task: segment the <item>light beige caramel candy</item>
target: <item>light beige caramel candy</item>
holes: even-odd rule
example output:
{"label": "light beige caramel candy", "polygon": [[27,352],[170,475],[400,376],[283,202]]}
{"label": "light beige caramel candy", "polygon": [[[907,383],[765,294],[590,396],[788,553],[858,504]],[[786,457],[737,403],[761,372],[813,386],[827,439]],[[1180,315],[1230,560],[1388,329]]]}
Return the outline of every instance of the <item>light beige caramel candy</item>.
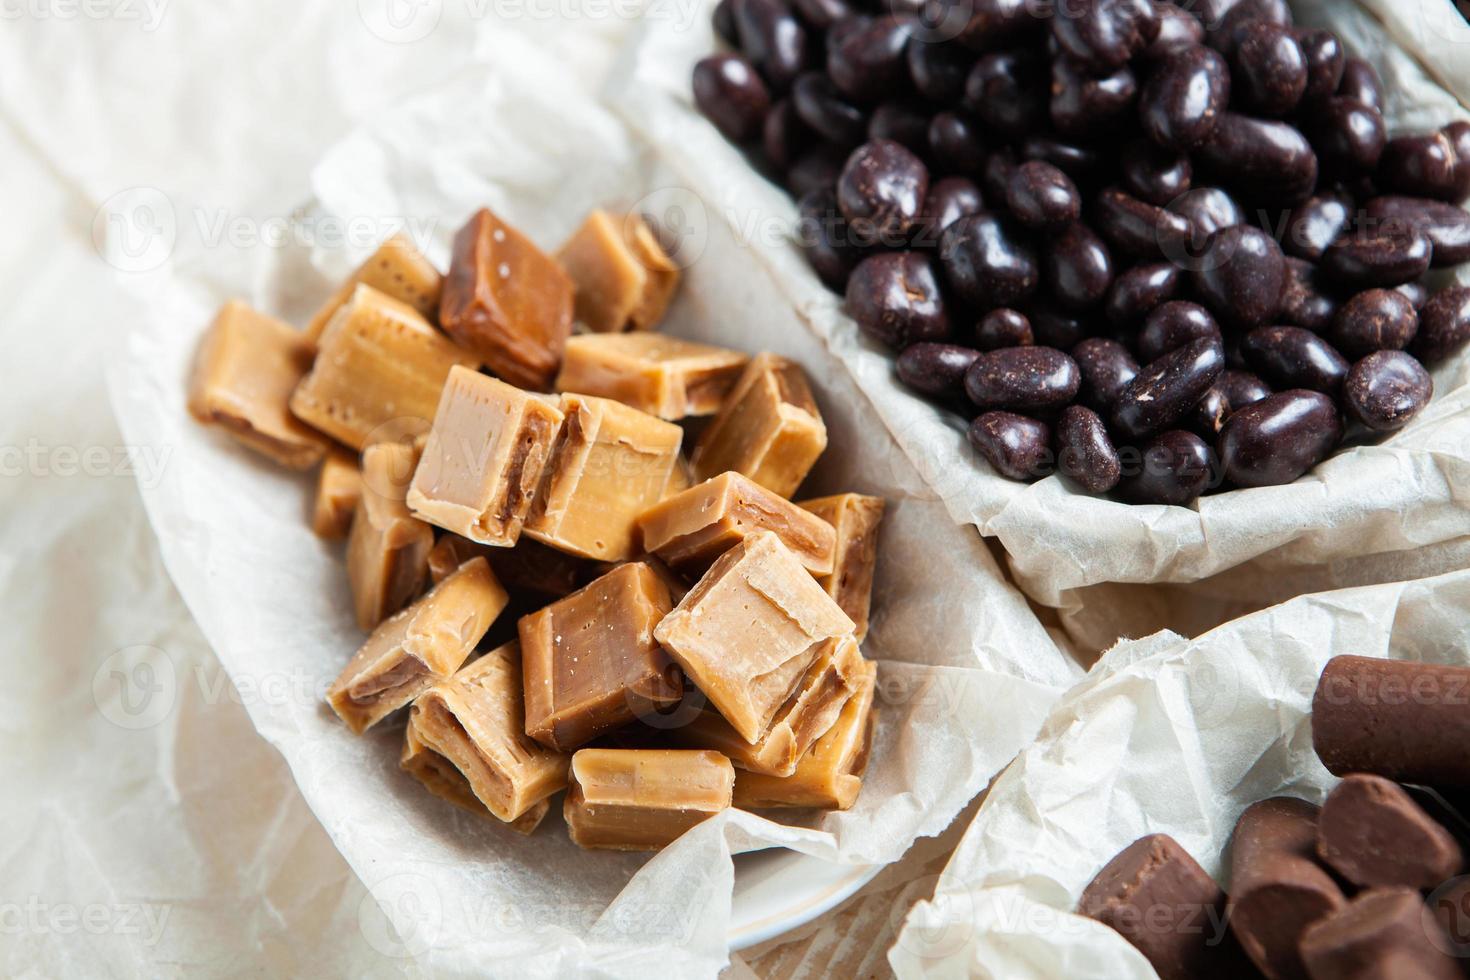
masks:
{"label": "light beige caramel candy", "polygon": [[569,757],[539,744],[525,735],[521,696],[522,684],[519,646],[513,641],[490,652],[428,689],[412,706],[409,724],[411,735],[458,771],[474,796],[493,816],[528,834],[544,813],[546,798],[566,786]]}
{"label": "light beige caramel candy", "polygon": [[852,634],[853,623],[828,596],[776,534],[764,531],[748,536],[718,559],[654,632],[655,637],[744,740],[753,744],[766,734],[776,713],[794,692],[825,641]]}
{"label": "light beige caramel candy", "polygon": [[361,475],[356,457],[339,449],[333,449],[328,452],[318,475],[317,489],[313,507],[313,531],[320,537],[331,539],[341,538],[347,535],[362,492]]}
{"label": "light beige caramel candy", "polygon": [[664,490],[664,499],[682,492],[692,486],[691,471],[687,458],[681,453],[670,473],[669,481]]}
{"label": "light beige caramel candy", "polygon": [[734,793],[734,805],[744,808],[788,807],[810,807],[843,810],[851,808],[859,795],[871,748],[873,732],[878,712],[873,703],[876,683],[876,664],[864,661],[856,690],[843,707],[835,723],[800,760],[793,775],[782,777],[742,771],[737,775]]}
{"label": "light beige caramel candy", "polygon": [[455,236],[451,266],[443,286],[439,319],[446,333],[466,349],[474,352],[494,374],[519,387],[545,391],[557,373],[572,322],[573,284],[555,260],[539,250],[530,240],[486,209],[479,210]]}
{"label": "light beige caramel candy", "polygon": [[661,498],[677,460],[684,431],[678,426],[607,399],[569,393],[561,395],[560,408],[565,418],[523,531],[542,543],[577,556],[600,561],[617,561],[632,558],[639,550],[635,523],[638,515]]}
{"label": "light beige caramel candy", "polygon": [[819,582],[856,624],[856,637],[860,642],[868,632],[872,587],[876,564],[878,530],[885,508],[885,501],[879,497],[847,493],[802,501],[798,505],[826,521],[836,530],[836,541],[832,573],[819,578]]}
{"label": "light beige caramel candy", "polygon": [[506,604],[508,597],[482,558],[467,563],[415,603],[380,624],[353,657],[327,692],[330,705],[355,733],[359,734],[459,669]]}
{"label": "light beige caramel candy", "polygon": [[433,546],[433,530],[409,512],[403,500],[404,490],[418,460],[414,446],[401,443],[378,443],[365,449],[362,459],[362,496],[352,518],[347,547],[347,569],[358,625],[368,631],[418,596],[426,578],[428,555]]}
{"label": "light beige caramel candy", "polygon": [[681,573],[699,574],[732,546],[749,535],[763,530],[776,533],[809,571],[818,576],[832,572],[837,533],[826,520],[778,496],[743,475],[732,471],[712,478],[645,510],[638,519],[643,545]]}
{"label": "light beige caramel candy", "polygon": [[289,402],[295,416],[355,449],[362,450],[383,427],[419,425],[432,418],[446,379],[453,366],[476,367],[478,359],[446,338],[411,307],[361,283],[323,329],[312,370],[298,384]]}
{"label": "light beige caramel candy", "polygon": [[564,815],[572,841],[584,848],[624,850],[656,850],[666,846],[689,829],[729,807],[735,775],[729,760],[715,751],[639,749],[581,749],[572,758],[568,792],[564,804]]}
{"label": "light beige caramel candy", "polygon": [[615,217],[600,209],[591,212],[582,225],[560,249],[556,257],[575,284],[575,316],[590,330],[601,333],[653,329],[662,318],[679,281],[679,267],[670,259],[640,216],[635,214]]}
{"label": "light beige caramel candy", "polygon": [[315,341],[319,338],[327,323],[341,306],[348,301],[357,285],[364,284],[408,305],[430,322],[437,319],[443,277],[404,235],[397,234],[382,243],[378,248],[339,288],[323,305],[309,322],[306,332]]}
{"label": "light beige caramel candy", "polygon": [[564,417],[559,409],[544,398],[467,369],[454,368],[445,385],[421,459],[406,498],[408,506],[421,519],[479,543],[505,547],[516,544]]}
{"label": "light beige caramel candy", "polygon": [[[476,815],[502,823],[475,794],[472,785],[452,762],[426,745],[419,736],[417,726],[411,723],[405,727],[405,742],[400,758],[400,767],[415,777],[434,795]],[[550,810],[549,797],[532,805],[519,817],[505,825],[522,834],[531,834]]]}
{"label": "light beige caramel candy", "polygon": [[241,443],[292,469],[307,469],[323,458],[330,440],[292,415],[287,406],[293,390],[310,368],[315,351],[310,339],[284,322],[253,310],[240,301],[229,301],[221,309],[206,334],[197,353],[188,389],[188,410],[200,422],[221,427]]}
{"label": "light beige caramel candy", "polygon": [[729,470],[740,472],[780,496],[791,498],[824,449],[827,441],[825,426],[802,370],[794,362],[763,352],[750,362],[707,429],[700,436],[691,461],[696,479],[705,480]]}
{"label": "light beige caramel candy", "polygon": [[649,564],[637,562],[619,566],[582,589],[519,620],[525,684],[526,733],[544,744],[568,752],[600,735],[677,702],[683,696],[682,677],[653,638],[654,628],[673,606],[666,583]]}
{"label": "light beige caramel candy", "polygon": [[562,391],[575,391],[613,399],[668,420],[715,414],[749,361],[747,354],[651,333],[636,332],[627,334],[589,334],[570,337],[555,388]]}
{"label": "light beige caramel candy", "polygon": [[778,711],[768,732],[756,744],[747,743],[714,708],[707,706],[688,723],[668,729],[667,736],[679,747],[711,749],[728,756],[736,768],[776,776],[789,776],[795,772],[798,762],[814,743],[834,725],[843,707],[857,689],[866,669],[857,644],[850,636],[827,641],[802,680],[797,690]]}

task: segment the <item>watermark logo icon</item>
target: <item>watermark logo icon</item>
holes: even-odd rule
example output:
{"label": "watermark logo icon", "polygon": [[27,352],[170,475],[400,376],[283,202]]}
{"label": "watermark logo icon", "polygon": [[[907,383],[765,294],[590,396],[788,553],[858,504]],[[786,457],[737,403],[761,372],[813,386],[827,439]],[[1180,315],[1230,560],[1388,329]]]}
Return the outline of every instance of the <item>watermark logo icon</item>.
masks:
{"label": "watermark logo icon", "polygon": [[171,256],[177,242],[178,226],[177,215],[171,200],[159,188],[139,186],[120,191],[107,199],[95,214],[92,227],[93,244],[100,257],[117,270],[129,273],[151,272],[163,265]]}
{"label": "watermark logo icon", "polygon": [[178,696],[178,678],[174,663],[165,650],[149,645],[135,645],[119,649],[107,657],[94,673],[92,684],[94,700],[100,713],[111,723],[126,730],[141,730],[156,726],[166,718],[173,709]]}
{"label": "watermark logo icon", "polygon": [[395,958],[410,958],[422,954],[436,943],[443,926],[443,901],[437,890],[426,876],[404,872],[383,879],[370,888],[359,904],[359,928],[367,943],[384,956]]}
{"label": "watermark logo icon", "polygon": [[420,41],[436,29],[443,15],[443,0],[358,0],[359,15],[364,24],[373,35],[389,43],[404,44]]}

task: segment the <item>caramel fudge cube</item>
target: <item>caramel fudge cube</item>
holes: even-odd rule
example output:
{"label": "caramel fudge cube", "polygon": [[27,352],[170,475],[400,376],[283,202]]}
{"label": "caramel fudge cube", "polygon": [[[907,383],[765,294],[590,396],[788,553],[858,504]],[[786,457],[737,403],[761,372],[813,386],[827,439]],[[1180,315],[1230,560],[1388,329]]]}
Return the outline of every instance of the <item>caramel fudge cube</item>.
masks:
{"label": "caramel fudge cube", "polygon": [[404,235],[394,235],[384,242],[339,288],[323,305],[309,322],[306,333],[314,341],[319,338],[326,325],[340,307],[348,301],[358,284],[364,284],[411,307],[431,323],[437,316],[442,286],[442,276]]}
{"label": "caramel fudge cube", "polygon": [[508,601],[505,593],[482,558],[467,563],[416,602],[379,625],[340,674],[327,693],[330,706],[358,735],[460,668]]}
{"label": "caramel fudge cube", "polygon": [[220,426],[241,443],[292,469],[308,469],[323,458],[329,443],[324,436],[293,416],[287,408],[292,392],[311,366],[315,351],[310,339],[284,322],[253,310],[240,301],[230,301],[220,311],[203,339],[195,360],[188,390],[188,410],[201,423]]}
{"label": "caramel fudge cube", "polygon": [[454,345],[412,308],[361,283],[323,329],[314,365],[292,394],[289,406],[296,417],[357,450],[364,449],[377,429],[391,422],[431,419],[450,369],[455,366],[477,367],[476,357]]}
{"label": "caramel fudge cube", "polygon": [[525,684],[526,733],[544,744],[567,752],[602,734],[678,701],[682,695],[682,678],[654,639],[654,629],[672,606],[666,583],[648,564],[638,562],[621,565],[580,590],[519,620]]}
{"label": "caramel fudge cube", "polygon": [[678,572],[699,574],[728,549],[751,534],[761,531],[773,531],[812,574],[825,575],[833,571],[836,532],[824,519],[780,497],[739,473],[727,472],[664,500],[645,511],[638,520],[644,547],[660,557]]}
{"label": "caramel fudge cube", "polygon": [[882,498],[852,493],[846,493],[799,502],[800,506],[827,522],[835,529],[836,539],[833,566],[830,574],[819,577],[818,581],[856,624],[856,637],[860,642],[868,632],[872,585],[876,564],[878,530],[886,505]]}
{"label": "caramel fudge cube", "polygon": [[569,757],[535,742],[525,734],[519,645],[512,642],[491,651],[430,688],[411,707],[409,726],[412,736],[451,765],[467,783],[474,797],[496,818],[527,834],[544,815],[547,798],[566,786]]}
{"label": "caramel fudge cube", "polygon": [[575,285],[575,317],[591,330],[602,333],[652,329],[662,318],[679,280],[679,271],[640,216],[632,214],[617,218],[598,208],[589,214],[583,224],[557,253],[557,259]]}
{"label": "caramel fudge cube", "polygon": [[749,536],[720,557],[654,632],[657,640],[746,742],[756,743],[768,730],[776,713],[794,692],[825,641],[851,634],[854,624],[827,595],[775,533],[763,531]]}
{"label": "caramel fudge cube", "polygon": [[617,561],[631,558],[638,552],[635,520],[641,512],[661,498],[679,454],[683,433],[680,427],[610,400],[577,394],[563,394],[559,405],[565,419],[524,529],[528,536],[570,554],[599,561]]}
{"label": "caramel fudge cube", "polygon": [[834,725],[843,707],[858,688],[866,669],[856,641],[848,636],[827,641],[802,680],[796,691],[778,711],[768,732],[754,744],[746,742],[718,712],[707,706],[687,724],[669,730],[668,734],[680,747],[710,749],[726,755],[737,768],[775,776],[789,776],[795,772],[798,762],[814,743]]}
{"label": "caramel fudge cube", "polygon": [[573,284],[555,260],[541,252],[530,240],[486,209],[481,209],[455,236],[450,270],[444,284],[440,307],[440,322],[446,332],[498,376],[519,387],[546,390],[556,374],[571,327],[573,303]]}
{"label": "caramel fudge cube", "polygon": [[825,447],[828,436],[803,371],[793,362],[765,352],[751,360],[717,414],[698,441],[691,461],[696,479],[705,480],[731,469],[747,476],[778,495],[788,498],[795,492]]}
{"label": "caramel fudge cube", "polygon": [[429,747],[422,741],[417,726],[410,722],[405,729],[405,739],[400,758],[400,767],[422,783],[432,794],[469,812],[504,825],[519,833],[531,834],[550,810],[550,799],[544,799],[532,805],[518,817],[508,823],[501,822],[476,795],[469,781],[451,761]]}
{"label": "caramel fudge cube", "polygon": [[338,449],[332,449],[328,453],[319,472],[317,489],[313,507],[313,531],[320,537],[331,539],[341,538],[347,535],[362,492],[361,474],[355,457]]}
{"label": "caramel fudge cube", "polygon": [[482,544],[508,548],[517,542],[563,417],[561,411],[547,400],[468,369],[456,368],[449,373],[420,462],[406,497],[409,508],[423,520]]}
{"label": "caramel fudge cube", "polygon": [[793,775],[782,777],[741,770],[736,777],[733,803],[741,808],[802,807],[847,810],[855,803],[861,789],[862,776],[866,769],[878,712],[874,705],[877,665],[864,661],[857,683],[857,689],[844,705],[835,723],[800,760]]}
{"label": "caramel fudge cube", "polygon": [[747,354],[651,333],[625,334],[593,334],[574,336],[568,341],[556,389],[562,391],[573,391],[611,398],[661,418],[671,420],[715,414],[748,363]]}
{"label": "caramel fudge cube", "polygon": [[363,630],[372,630],[384,619],[405,606],[420,593],[427,571],[427,557],[433,545],[433,529],[414,517],[404,505],[403,494],[418,458],[413,446],[400,443],[380,443],[367,448],[362,457],[362,497],[353,514],[347,549],[347,570],[358,623]]}
{"label": "caramel fudge cube", "polygon": [[735,775],[729,759],[713,751],[638,749],[582,749],[572,757],[569,788],[564,804],[564,815],[572,840],[584,849],[657,850],[674,841],[687,830],[730,806]]}

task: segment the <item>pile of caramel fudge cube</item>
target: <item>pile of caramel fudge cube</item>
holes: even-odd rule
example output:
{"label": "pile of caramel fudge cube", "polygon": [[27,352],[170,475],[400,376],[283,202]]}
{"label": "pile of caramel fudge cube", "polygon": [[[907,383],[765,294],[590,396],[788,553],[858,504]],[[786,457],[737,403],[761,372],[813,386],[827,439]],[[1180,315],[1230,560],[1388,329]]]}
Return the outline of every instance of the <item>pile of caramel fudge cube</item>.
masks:
{"label": "pile of caramel fudge cube", "polygon": [[346,538],[346,567],[356,622],[369,635],[328,690],[329,706],[356,735],[392,719],[404,724],[400,765],[436,796],[521,833],[534,832],[559,791],[571,838],[588,849],[656,850],[725,807],[850,809],[860,790],[875,721],[876,665],[862,657],[883,499],[851,493],[792,501],[828,441],[825,425],[801,367],[772,353],[748,354],[654,333],[677,290],[681,271],[642,216],[595,210],[555,254],[548,254],[489,210],[480,210],[456,235],[446,276],[401,235],[391,238],[336,291],[302,330],[235,301],[223,307],[202,341],[188,388],[190,413],[289,469],[319,469],[311,525],[322,539]]}

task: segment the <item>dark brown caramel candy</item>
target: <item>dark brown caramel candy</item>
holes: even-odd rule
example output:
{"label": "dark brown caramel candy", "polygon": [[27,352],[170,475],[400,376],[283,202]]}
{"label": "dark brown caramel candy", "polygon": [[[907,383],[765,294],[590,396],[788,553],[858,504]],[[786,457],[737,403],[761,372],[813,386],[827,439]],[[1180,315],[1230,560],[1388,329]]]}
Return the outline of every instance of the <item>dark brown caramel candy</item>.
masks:
{"label": "dark brown caramel candy", "polygon": [[1114,929],[1142,953],[1163,980],[1191,980],[1237,977],[1249,971],[1235,938],[1228,933],[1225,919],[1226,895],[1219,886],[1179,844],[1167,835],[1153,834],[1132,843],[1104,866],[1083,892],[1077,911]]}
{"label": "dark brown caramel candy", "polygon": [[1302,934],[1311,924],[1346,905],[1346,899],[1336,882],[1314,859],[1319,808],[1296,798],[1278,797],[1259,802],[1246,809],[1236,825],[1232,846],[1232,894],[1229,905],[1231,927],[1251,961],[1271,980],[1296,980],[1307,976],[1298,948]]}
{"label": "dark brown caramel candy", "polygon": [[1327,663],[1314,694],[1312,710],[1313,745],[1321,761],[1333,774],[1372,773],[1400,782],[1421,784],[1447,789],[1470,788],[1470,704],[1470,668],[1352,656],[1338,656]]}
{"label": "dark brown caramel candy", "polygon": [[493,373],[518,387],[547,391],[559,368],[572,321],[574,290],[573,283],[556,261],[538,249],[534,243],[486,209],[480,209],[455,236],[450,271],[445,281],[440,306],[440,320],[445,332],[461,346],[479,357]]}
{"label": "dark brown caramel candy", "polygon": [[1345,879],[1361,887],[1403,887],[1428,890],[1458,873],[1465,866],[1462,848],[1447,829],[1432,818],[1402,787],[1380,776],[1357,774],[1346,777],[1325,800],[1319,819],[1317,854]]}

